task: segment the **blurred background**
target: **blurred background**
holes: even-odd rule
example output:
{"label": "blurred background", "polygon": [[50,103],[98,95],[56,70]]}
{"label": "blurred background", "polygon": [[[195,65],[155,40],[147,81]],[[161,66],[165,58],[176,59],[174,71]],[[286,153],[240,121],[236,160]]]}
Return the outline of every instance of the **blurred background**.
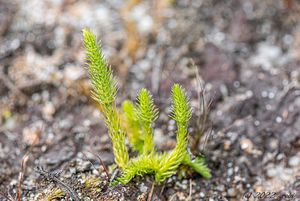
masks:
{"label": "blurred background", "polygon": [[[118,103],[128,98],[134,100],[139,89],[146,86],[154,95],[154,99],[160,110],[160,116],[155,126],[155,138],[159,150],[168,150],[175,146],[174,122],[169,120],[169,91],[174,82],[179,82],[188,90],[194,110],[190,140],[193,154],[204,154],[214,177],[207,181],[196,175],[190,175],[182,179],[175,177],[161,194],[154,194],[163,200],[184,200],[190,196],[192,200],[222,197],[235,200],[239,199],[247,192],[261,191],[282,192],[299,192],[300,151],[300,2],[295,0],[229,0],[225,1],[213,0],[206,1],[202,0],[85,0],[0,0],[0,185],[3,192],[9,191],[14,194],[18,185],[22,158],[28,154],[25,177],[22,187],[25,200],[38,199],[38,194],[45,191],[46,187],[36,183],[38,176],[32,169],[40,164],[49,170],[64,169],[63,176],[88,172],[93,169],[87,159],[99,166],[97,159],[89,150],[97,152],[108,166],[113,163],[110,141],[96,105],[90,98],[90,85],[85,67],[85,55],[82,42],[82,28],[89,27],[101,41],[104,53],[112,67],[120,87]],[[199,120],[203,115],[198,97],[200,89],[204,89],[207,102],[211,100],[209,119],[203,136],[199,143]],[[143,192],[137,183],[136,193]],[[198,86],[201,80],[202,88]]]}

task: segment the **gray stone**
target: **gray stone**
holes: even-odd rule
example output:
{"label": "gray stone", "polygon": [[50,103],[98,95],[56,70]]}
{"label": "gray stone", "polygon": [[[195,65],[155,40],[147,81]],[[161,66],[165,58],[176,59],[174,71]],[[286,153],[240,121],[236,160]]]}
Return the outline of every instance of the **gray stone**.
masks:
{"label": "gray stone", "polygon": [[300,158],[298,156],[294,156],[289,159],[288,164],[293,167],[299,166],[300,162]]}

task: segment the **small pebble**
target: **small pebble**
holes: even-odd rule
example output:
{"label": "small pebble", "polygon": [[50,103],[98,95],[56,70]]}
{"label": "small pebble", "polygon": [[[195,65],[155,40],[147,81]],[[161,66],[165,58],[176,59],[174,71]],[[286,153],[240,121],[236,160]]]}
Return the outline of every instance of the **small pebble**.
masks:
{"label": "small pebble", "polygon": [[83,69],[76,66],[70,66],[72,65],[68,66],[70,65],[66,66],[64,72],[65,80],[72,81],[78,80],[81,76],[83,76],[85,72],[84,71]]}
{"label": "small pebble", "polygon": [[80,162],[77,168],[78,171],[81,172],[88,171],[90,168],[91,167],[91,163],[88,161],[84,161]]}
{"label": "small pebble", "polygon": [[269,145],[272,150],[274,150],[278,148],[278,143],[279,143],[277,139],[271,139]]}
{"label": "small pebble", "polygon": [[139,189],[142,193],[146,193],[148,189],[147,185],[146,187],[144,183],[141,183],[139,187]]}
{"label": "small pebble", "polygon": [[49,103],[46,103],[42,109],[42,114],[45,119],[50,120],[52,119],[55,112],[55,108],[52,102],[47,102]]}
{"label": "small pebble", "polygon": [[176,187],[177,186],[183,189],[187,189],[188,188],[187,184],[185,184],[181,182],[177,181],[176,183]]}
{"label": "small pebble", "polygon": [[227,172],[228,176],[232,176],[234,171],[233,172],[233,168],[229,168]]}
{"label": "small pebble", "polygon": [[221,192],[224,192],[225,186],[223,185],[218,185],[216,189]]}
{"label": "small pebble", "polygon": [[276,118],[276,122],[279,123],[283,122],[282,121],[282,117],[278,116]]}
{"label": "small pebble", "polygon": [[294,156],[290,158],[288,162],[289,166],[290,166],[294,167],[299,166],[300,162],[300,158],[298,156]]}
{"label": "small pebble", "polygon": [[276,169],[274,168],[269,168],[267,171],[267,176],[271,178],[275,177],[277,173]]}
{"label": "small pebble", "polygon": [[253,144],[251,140],[247,139],[242,139],[240,142],[241,149],[245,150],[246,153],[251,154],[253,150]]}
{"label": "small pebble", "polygon": [[25,127],[22,132],[23,142],[28,145],[31,145],[38,142],[39,139],[41,134],[41,129],[37,127]]}
{"label": "small pebble", "polygon": [[106,143],[109,142],[109,136],[107,135],[102,135],[100,138],[100,142],[102,143]]}
{"label": "small pebble", "polygon": [[228,192],[228,196],[233,197],[235,197],[237,194],[236,190],[234,188],[230,188],[229,190],[228,188],[227,194]]}
{"label": "small pebble", "polygon": [[76,174],[76,168],[69,168],[69,172],[72,174]]}
{"label": "small pebble", "polygon": [[230,140],[225,140],[224,143],[223,147],[224,145],[224,150],[227,151],[230,149],[231,145],[231,141]]}
{"label": "small pebble", "polygon": [[278,154],[278,156],[276,158],[276,160],[281,160],[286,156],[282,153]]}

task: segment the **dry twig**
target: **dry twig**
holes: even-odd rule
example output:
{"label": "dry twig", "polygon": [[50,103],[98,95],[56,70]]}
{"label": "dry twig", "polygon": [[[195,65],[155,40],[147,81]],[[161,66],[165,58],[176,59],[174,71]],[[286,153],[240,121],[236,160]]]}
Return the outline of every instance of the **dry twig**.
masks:
{"label": "dry twig", "polygon": [[63,182],[58,178],[57,178],[56,174],[45,171],[42,167],[38,167],[34,170],[47,179],[54,182],[67,194],[75,201],[80,201],[80,200],[76,192],[70,187],[65,183]]}
{"label": "dry twig", "polygon": [[149,193],[147,201],[152,201],[153,194],[155,185],[153,181],[151,189]]}
{"label": "dry twig", "polygon": [[[199,105],[199,109],[201,112],[201,113],[197,119],[196,133],[195,137],[195,141],[193,145],[193,149],[196,150],[198,149],[201,138],[206,130],[207,128],[206,123],[207,125],[209,110],[210,112],[210,107],[212,103],[212,100],[210,100],[208,104],[205,99],[205,91],[204,86],[199,75],[199,71],[193,60],[191,60],[191,63],[195,70],[195,72],[197,83],[197,98]],[[207,142],[209,134],[205,138],[205,143]],[[212,132],[208,133],[211,134],[211,133]]]}

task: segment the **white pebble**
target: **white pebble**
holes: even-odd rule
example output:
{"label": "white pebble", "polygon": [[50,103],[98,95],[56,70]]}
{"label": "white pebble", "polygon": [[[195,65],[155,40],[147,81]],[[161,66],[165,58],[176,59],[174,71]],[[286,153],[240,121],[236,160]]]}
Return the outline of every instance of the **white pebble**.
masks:
{"label": "white pebble", "polygon": [[298,156],[294,156],[289,159],[288,164],[293,167],[299,166],[300,162],[300,158]]}
{"label": "white pebble", "polygon": [[282,121],[282,118],[279,116],[276,117],[276,122],[279,123],[283,122]]}

